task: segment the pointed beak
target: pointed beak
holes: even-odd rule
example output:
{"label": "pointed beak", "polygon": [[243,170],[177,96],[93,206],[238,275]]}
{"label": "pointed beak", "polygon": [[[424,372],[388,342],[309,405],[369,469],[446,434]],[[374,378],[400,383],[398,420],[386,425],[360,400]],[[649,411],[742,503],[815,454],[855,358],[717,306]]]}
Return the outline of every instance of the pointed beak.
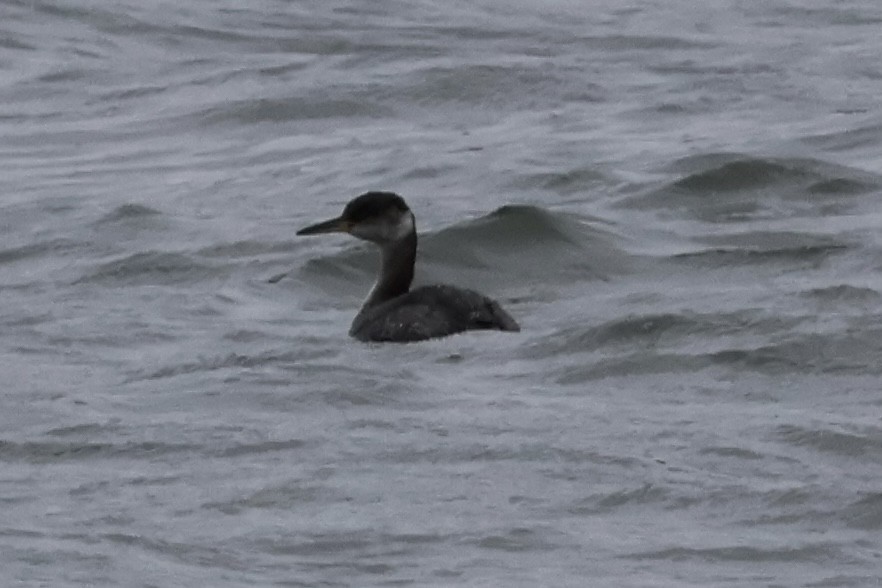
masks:
{"label": "pointed beak", "polygon": [[340,217],[332,219],[308,226],[296,232],[296,235],[300,236],[320,234],[340,232],[349,233],[351,229],[351,223]]}

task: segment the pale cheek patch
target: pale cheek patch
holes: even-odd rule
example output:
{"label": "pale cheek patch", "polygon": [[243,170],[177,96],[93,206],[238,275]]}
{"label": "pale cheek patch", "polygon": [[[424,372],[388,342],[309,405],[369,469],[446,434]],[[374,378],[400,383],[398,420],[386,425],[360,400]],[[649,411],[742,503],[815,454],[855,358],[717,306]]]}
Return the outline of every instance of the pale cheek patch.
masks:
{"label": "pale cheek patch", "polygon": [[355,224],[352,228],[351,233],[352,235],[365,240],[377,242],[382,239],[382,232],[381,228],[375,225],[362,223],[363,224]]}
{"label": "pale cheek patch", "polygon": [[382,219],[379,221],[366,222],[354,225],[351,231],[352,235],[362,239],[381,244],[395,242],[399,241],[415,231],[415,221],[412,213],[408,212],[403,214],[394,222],[389,219]]}
{"label": "pale cheek patch", "polygon": [[414,215],[410,212],[402,215],[398,222],[391,231],[390,240],[397,241],[402,239],[414,231]]}

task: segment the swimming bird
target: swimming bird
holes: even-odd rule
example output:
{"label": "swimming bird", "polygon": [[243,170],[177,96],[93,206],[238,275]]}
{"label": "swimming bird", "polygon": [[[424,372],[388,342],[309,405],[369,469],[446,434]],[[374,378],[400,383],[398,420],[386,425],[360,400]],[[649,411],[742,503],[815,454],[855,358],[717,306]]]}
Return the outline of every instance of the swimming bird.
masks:
{"label": "swimming bird", "polygon": [[518,324],[497,302],[474,291],[447,285],[430,285],[410,290],[414,274],[417,245],[417,233],[414,215],[401,196],[391,192],[371,191],[356,197],[347,204],[339,217],[314,224],[297,231],[296,235],[309,235],[342,232],[378,245],[381,253],[381,266],[378,279],[351,325],[349,335],[362,341],[410,342],[442,337],[469,330],[520,331]]}

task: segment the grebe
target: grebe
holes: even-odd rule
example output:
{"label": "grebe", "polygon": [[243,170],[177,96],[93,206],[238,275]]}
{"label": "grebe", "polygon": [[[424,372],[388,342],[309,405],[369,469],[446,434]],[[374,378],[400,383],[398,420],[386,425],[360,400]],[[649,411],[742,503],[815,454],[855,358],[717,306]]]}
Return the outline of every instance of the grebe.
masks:
{"label": "grebe", "polygon": [[442,337],[469,330],[520,331],[518,324],[497,302],[474,291],[447,285],[431,285],[409,290],[413,279],[417,245],[417,235],[414,215],[403,199],[395,193],[371,191],[358,196],[347,204],[339,217],[309,226],[298,231],[296,235],[309,235],[342,232],[379,245],[382,260],[379,278],[352,323],[349,335],[361,341],[410,342]]}

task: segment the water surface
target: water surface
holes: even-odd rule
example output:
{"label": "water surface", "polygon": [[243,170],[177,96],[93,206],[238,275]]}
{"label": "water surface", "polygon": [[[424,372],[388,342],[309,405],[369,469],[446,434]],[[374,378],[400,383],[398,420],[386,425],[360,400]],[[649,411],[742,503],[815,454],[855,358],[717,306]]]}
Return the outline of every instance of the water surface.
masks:
{"label": "water surface", "polygon": [[[0,369],[6,380],[0,415],[0,579],[13,586],[650,586],[874,586],[882,582],[882,431],[880,389],[882,346],[882,107],[882,10],[872,1],[600,3],[278,2],[80,2],[9,0],[0,7]],[[349,324],[373,279],[377,259],[369,246],[341,237],[298,239],[296,229],[339,212],[347,200],[369,189],[395,190],[409,200],[421,231],[418,283],[451,282],[497,297],[522,325],[522,333],[473,333],[412,345],[364,345],[346,337]]]}

